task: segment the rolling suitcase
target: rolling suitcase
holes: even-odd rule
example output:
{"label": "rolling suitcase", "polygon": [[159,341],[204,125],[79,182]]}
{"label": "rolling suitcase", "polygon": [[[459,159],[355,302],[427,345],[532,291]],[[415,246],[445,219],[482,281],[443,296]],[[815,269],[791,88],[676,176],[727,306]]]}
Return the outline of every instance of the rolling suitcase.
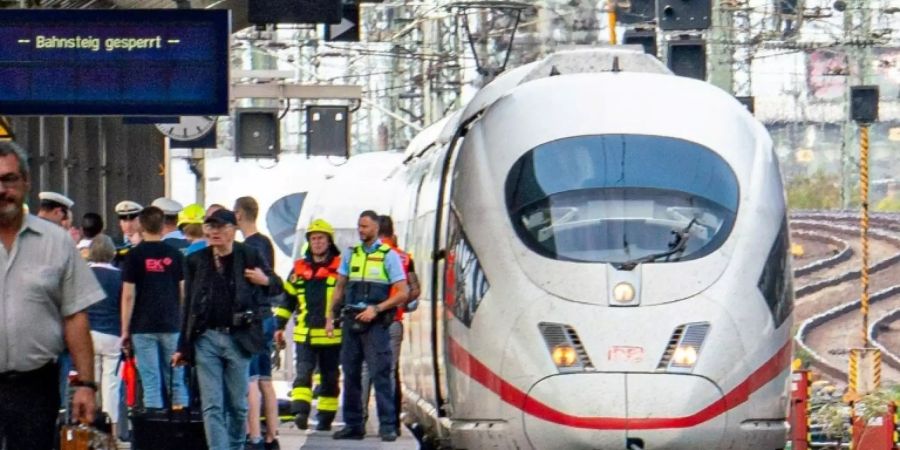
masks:
{"label": "rolling suitcase", "polygon": [[133,409],[130,415],[132,430],[131,450],[208,450],[199,398],[199,389],[195,389],[196,381],[193,371],[187,368],[190,399],[189,405],[183,409],[177,411],[172,409],[173,390],[171,381],[174,377],[174,373],[170,374],[169,397],[168,405],[164,410],[149,411],[142,409]]}

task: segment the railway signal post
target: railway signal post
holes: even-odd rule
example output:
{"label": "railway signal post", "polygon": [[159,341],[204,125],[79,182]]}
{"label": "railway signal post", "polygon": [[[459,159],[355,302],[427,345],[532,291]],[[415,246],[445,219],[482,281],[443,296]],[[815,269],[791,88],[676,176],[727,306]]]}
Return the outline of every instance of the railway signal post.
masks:
{"label": "railway signal post", "polygon": [[881,375],[881,356],[879,350],[870,346],[868,317],[869,307],[869,254],[868,239],[869,217],[868,199],[869,181],[869,125],[878,119],[878,86],[852,86],[851,91],[850,117],[859,125],[860,158],[861,246],[862,265],[861,270],[861,313],[862,317],[861,338],[862,347],[851,349],[848,376],[848,398],[852,400],[873,391],[879,387]]}

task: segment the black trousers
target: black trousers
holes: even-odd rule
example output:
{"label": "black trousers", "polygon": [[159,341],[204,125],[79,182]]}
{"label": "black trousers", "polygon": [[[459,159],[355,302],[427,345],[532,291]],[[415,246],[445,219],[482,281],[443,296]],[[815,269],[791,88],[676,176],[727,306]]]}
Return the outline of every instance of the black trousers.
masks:
{"label": "black trousers", "polygon": [[60,398],[58,374],[59,369],[57,363],[49,363],[41,368],[33,371],[20,373],[0,373],[0,449],[5,441],[6,449],[51,450],[54,446],[54,441],[59,439],[56,425],[60,404]]}
{"label": "black trousers", "polygon": [[339,384],[340,345],[314,346],[307,344],[296,343],[296,375],[293,383],[292,400],[292,413],[296,414],[309,415],[312,392],[312,377],[317,365],[321,374],[321,386],[318,396],[318,421],[330,424],[334,418],[337,411],[338,404]]}

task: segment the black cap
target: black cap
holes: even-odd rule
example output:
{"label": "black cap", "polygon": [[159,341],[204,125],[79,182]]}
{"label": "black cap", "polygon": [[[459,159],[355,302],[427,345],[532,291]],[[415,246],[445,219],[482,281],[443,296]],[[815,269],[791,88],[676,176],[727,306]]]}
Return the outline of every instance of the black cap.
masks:
{"label": "black cap", "polygon": [[205,219],[204,224],[211,224],[222,225],[226,224],[237,225],[236,217],[232,211],[225,209],[217,210]]}

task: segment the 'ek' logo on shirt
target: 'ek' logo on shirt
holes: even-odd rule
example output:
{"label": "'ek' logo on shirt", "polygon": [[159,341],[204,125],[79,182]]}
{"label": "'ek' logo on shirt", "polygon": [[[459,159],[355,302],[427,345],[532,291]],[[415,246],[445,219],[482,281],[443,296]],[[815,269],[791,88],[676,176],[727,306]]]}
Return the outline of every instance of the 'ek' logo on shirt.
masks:
{"label": "'ek' logo on shirt", "polygon": [[147,272],[165,272],[165,268],[172,264],[172,259],[168,257],[161,259],[145,259],[145,267]]}

